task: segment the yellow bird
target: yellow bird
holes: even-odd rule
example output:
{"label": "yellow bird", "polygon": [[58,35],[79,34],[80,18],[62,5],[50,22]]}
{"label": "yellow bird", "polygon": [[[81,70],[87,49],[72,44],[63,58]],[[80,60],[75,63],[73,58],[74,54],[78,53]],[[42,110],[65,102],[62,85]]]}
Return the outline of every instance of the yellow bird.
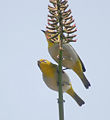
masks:
{"label": "yellow bird", "polygon": [[[63,45],[63,58],[62,65],[67,68],[72,69],[80,78],[82,82],[87,89],[90,87],[88,86],[91,86],[89,82],[83,72],[87,71],[86,70],[84,65],[80,58],[72,46],[68,43],[64,44]],[[54,43],[49,40],[48,40],[51,36],[51,34],[46,31],[42,30],[45,34],[48,44],[48,49],[49,53],[54,60],[58,63],[59,59],[58,60],[59,51],[59,47],[58,43]]]}
{"label": "yellow bird", "polygon": [[[47,60],[43,59],[41,59],[38,61],[38,65],[42,73],[44,82],[45,82],[48,87],[53,90],[58,91],[58,66],[55,64],[53,64]],[[84,102],[75,92],[72,87],[71,83],[67,74],[63,71],[62,72],[62,91],[67,93],[68,94],[77,102],[79,106],[81,106],[85,103]]]}

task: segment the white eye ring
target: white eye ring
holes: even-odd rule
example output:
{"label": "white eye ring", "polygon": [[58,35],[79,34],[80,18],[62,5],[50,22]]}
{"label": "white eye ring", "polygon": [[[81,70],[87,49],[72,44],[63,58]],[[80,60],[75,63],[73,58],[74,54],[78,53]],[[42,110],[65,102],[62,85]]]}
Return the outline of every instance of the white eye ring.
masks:
{"label": "white eye ring", "polygon": [[42,62],[46,63],[46,60],[42,60]]}

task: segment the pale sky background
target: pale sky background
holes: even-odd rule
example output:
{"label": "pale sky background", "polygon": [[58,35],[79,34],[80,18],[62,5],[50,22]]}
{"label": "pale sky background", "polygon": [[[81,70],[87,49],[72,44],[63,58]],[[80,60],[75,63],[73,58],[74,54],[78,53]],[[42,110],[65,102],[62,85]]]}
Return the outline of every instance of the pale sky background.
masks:
{"label": "pale sky background", "polygon": [[[45,29],[45,25],[47,24],[47,17],[48,11],[47,7],[49,2],[48,0],[0,0],[0,120],[58,120],[59,118],[58,114],[57,93],[49,89],[45,84],[42,79],[42,75],[40,70],[37,65],[37,60],[44,58],[49,60],[54,63],[55,63],[49,55],[47,48],[47,42],[44,36],[40,29]],[[68,75],[69,75],[75,90],[79,95],[85,102],[85,106],[79,107],[73,99],[68,95],[64,93],[64,98],[66,102],[64,103],[65,115],[65,120],[110,120],[110,62],[110,0],[69,0],[69,7],[72,11],[78,30],[78,39],[77,43],[72,43],[85,65],[87,70],[86,75],[92,86],[89,90],[85,89],[77,75],[71,70],[67,70]]]}

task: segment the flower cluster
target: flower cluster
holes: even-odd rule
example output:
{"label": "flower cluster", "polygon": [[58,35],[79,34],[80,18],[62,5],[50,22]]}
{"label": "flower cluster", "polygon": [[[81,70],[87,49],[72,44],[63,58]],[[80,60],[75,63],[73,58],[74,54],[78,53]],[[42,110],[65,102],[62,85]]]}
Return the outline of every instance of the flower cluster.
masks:
{"label": "flower cluster", "polygon": [[50,38],[49,39],[53,42],[59,42],[58,39],[58,35],[62,33],[63,43],[73,42],[77,42],[76,41],[74,38],[77,36],[74,33],[77,31],[76,26],[76,24],[74,24],[74,20],[72,14],[71,16],[71,11],[72,10],[68,9],[68,1],[66,0],[49,0],[52,5],[50,5],[52,6],[48,5],[49,12],[48,19],[48,26],[46,26],[47,30],[50,34]]}

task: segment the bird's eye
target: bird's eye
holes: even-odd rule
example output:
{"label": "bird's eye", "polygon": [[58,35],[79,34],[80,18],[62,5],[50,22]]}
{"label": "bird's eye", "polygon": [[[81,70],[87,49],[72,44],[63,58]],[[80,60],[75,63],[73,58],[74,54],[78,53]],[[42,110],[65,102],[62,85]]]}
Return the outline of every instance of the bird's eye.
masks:
{"label": "bird's eye", "polygon": [[46,63],[46,60],[42,60],[42,62]]}

